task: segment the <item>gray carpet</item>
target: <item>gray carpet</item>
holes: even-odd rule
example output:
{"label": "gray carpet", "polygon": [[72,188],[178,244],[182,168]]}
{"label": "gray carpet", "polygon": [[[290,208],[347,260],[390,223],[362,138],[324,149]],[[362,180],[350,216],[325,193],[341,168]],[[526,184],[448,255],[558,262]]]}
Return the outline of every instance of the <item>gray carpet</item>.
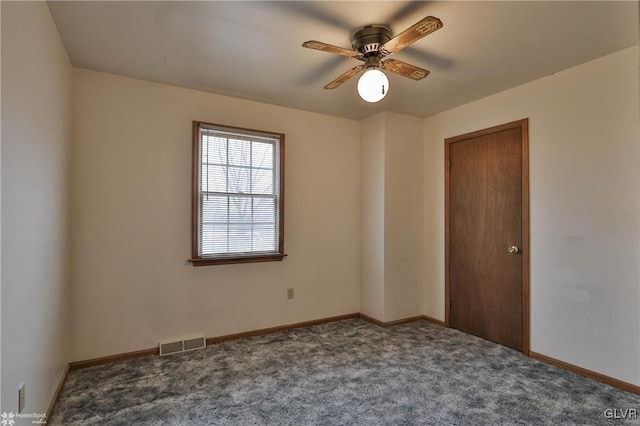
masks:
{"label": "gray carpet", "polygon": [[530,359],[515,351],[469,335],[422,321],[388,328],[381,328],[359,319],[353,319],[214,345],[203,350],[164,357],[148,357],[70,372],[50,424],[61,425],[396,425],[431,424],[437,425],[560,424],[640,424],[640,420],[614,420],[605,418],[605,409],[640,409],[640,397]]}

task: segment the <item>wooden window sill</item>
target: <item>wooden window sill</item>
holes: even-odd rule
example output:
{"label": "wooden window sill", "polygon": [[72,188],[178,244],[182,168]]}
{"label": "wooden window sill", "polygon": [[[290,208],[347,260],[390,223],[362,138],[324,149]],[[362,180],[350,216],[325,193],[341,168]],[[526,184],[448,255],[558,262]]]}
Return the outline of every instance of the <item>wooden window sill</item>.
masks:
{"label": "wooden window sill", "polygon": [[189,259],[193,266],[201,266],[212,265],[227,264],[250,263],[268,262],[277,261],[282,261],[288,254],[276,253],[271,254],[250,256],[227,257],[207,258],[195,258]]}

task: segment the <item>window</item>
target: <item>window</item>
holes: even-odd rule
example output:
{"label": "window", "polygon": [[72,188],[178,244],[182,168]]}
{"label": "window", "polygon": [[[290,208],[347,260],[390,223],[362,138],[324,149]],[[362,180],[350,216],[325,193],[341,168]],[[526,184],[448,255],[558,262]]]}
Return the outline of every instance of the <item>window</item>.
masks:
{"label": "window", "polygon": [[285,255],[283,251],[284,175],[284,135],[216,125],[193,121],[193,173],[192,259],[193,266],[216,264],[273,261],[281,261]]}

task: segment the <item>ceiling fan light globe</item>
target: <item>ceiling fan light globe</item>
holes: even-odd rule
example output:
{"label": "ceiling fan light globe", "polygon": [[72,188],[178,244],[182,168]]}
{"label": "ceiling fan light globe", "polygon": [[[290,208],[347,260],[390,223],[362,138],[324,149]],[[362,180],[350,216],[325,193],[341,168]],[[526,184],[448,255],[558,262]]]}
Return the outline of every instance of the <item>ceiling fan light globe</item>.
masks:
{"label": "ceiling fan light globe", "polygon": [[384,98],[388,92],[389,86],[389,81],[386,75],[381,70],[373,68],[365,71],[359,79],[357,87],[359,96],[365,101],[371,103],[378,102]]}

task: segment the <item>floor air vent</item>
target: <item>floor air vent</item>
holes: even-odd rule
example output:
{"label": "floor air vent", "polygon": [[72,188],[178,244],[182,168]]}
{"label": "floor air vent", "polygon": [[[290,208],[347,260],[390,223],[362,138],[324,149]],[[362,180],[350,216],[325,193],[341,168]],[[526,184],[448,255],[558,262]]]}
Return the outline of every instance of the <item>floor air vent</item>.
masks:
{"label": "floor air vent", "polygon": [[206,347],[206,341],[204,337],[197,337],[188,339],[170,342],[160,343],[159,348],[159,352],[161,356],[163,356],[192,350],[201,349]]}

